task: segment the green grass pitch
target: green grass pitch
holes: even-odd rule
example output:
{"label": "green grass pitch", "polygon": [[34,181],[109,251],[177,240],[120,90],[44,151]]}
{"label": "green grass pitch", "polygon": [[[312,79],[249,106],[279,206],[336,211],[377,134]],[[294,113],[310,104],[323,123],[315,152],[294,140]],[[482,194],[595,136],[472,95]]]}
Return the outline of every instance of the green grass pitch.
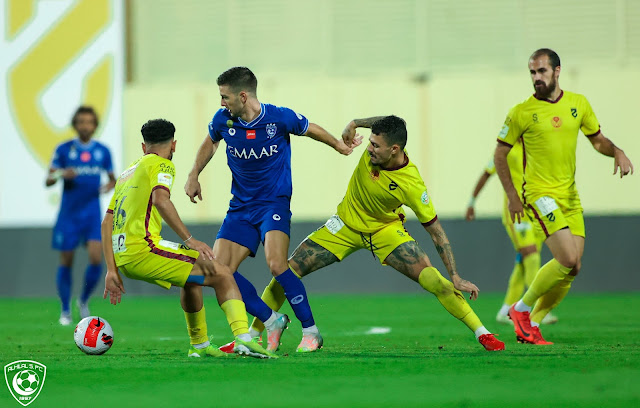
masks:
{"label": "green grass pitch", "polygon": [[[306,356],[294,353],[300,337],[300,324],[295,320],[284,334],[278,360],[260,360],[233,356],[228,359],[187,359],[188,342],[184,320],[177,295],[162,297],[137,297],[126,295],[118,307],[96,298],[92,303],[92,312],[107,319],[115,331],[114,347],[103,356],[86,356],[73,343],[73,327],[58,327],[58,304],[56,299],[0,299],[0,362],[2,366],[16,360],[31,359],[47,365],[47,379],[39,396],[29,407],[113,406],[118,407],[424,407],[640,407],[640,294],[569,295],[557,311],[561,321],[555,326],[543,326],[543,335],[557,344],[550,346],[517,345],[511,326],[498,325],[493,319],[502,299],[499,294],[483,294],[472,306],[489,329],[500,334],[508,349],[503,352],[486,352],[463,325],[447,313],[432,295],[339,295],[310,297],[317,323],[325,338],[325,349]],[[231,334],[211,291],[206,292],[209,333],[219,345],[231,339]],[[0,407],[20,407],[2,383]],[[373,327],[390,327],[388,334],[365,334]]]}

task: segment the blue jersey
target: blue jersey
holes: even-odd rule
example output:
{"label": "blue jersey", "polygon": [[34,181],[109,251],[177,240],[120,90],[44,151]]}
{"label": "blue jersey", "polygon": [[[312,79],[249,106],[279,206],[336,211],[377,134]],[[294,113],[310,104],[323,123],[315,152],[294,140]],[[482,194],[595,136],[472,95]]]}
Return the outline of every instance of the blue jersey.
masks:
{"label": "blue jersey", "polygon": [[261,112],[254,120],[248,123],[237,117],[233,117],[227,109],[220,109],[209,124],[209,135],[215,143],[223,139],[226,144],[227,161],[233,177],[231,192],[234,196],[233,200],[245,203],[257,200],[270,201],[277,197],[291,197],[292,191],[290,134],[305,135],[310,122],[304,117],[288,108],[261,103]]}
{"label": "blue jersey", "polygon": [[63,169],[72,168],[77,175],[72,179],[63,179],[64,184],[61,205],[58,219],[73,219],[84,218],[100,212],[99,192],[102,172],[112,173],[113,169],[111,156],[110,152],[106,146],[96,141],[91,141],[84,145],[78,138],[60,144],[56,149],[50,167],[54,169]]}

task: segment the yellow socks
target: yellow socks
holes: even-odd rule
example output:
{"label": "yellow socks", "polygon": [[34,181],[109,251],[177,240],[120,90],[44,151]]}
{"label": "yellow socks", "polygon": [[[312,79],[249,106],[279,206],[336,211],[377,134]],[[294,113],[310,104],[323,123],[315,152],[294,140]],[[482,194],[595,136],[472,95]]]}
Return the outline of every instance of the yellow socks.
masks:
{"label": "yellow socks", "polygon": [[508,286],[504,301],[504,304],[511,305],[516,302],[520,299],[525,288],[524,269],[522,263],[516,262],[508,283]]}
{"label": "yellow socks", "polygon": [[200,344],[208,341],[206,317],[204,305],[201,310],[197,312],[193,313],[184,312],[187,324],[187,328],[190,339],[190,344]]}
{"label": "yellow socks", "polygon": [[450,314],[462,321],[468,327],[474,332],[479,328],[483,326],[481,322],[464,298],[463,294],[459,291],[455,289],[452,283],[443,277],[437,269],[433,267],[427,267],[420,272],[419,279],[419,284],[426,290],[434,294],[440,302]]}
{"label": "yellow socks", "polygon": [[566,275],[564,279],[558,283],[555,287],[539,298],[531,314],[530,320],[534,323],[540,324],[543,318],[561,302],[568,292],[575,277],[571,275]]}
{"label": "yellow socks", "polygon": [[538,299],[553,288],[568,275],[572,268],[569,268],[562,265],[554,258],[542,267],[538,272],[530,287],[524,295],[522,299],[523,303],[528,306],[533,306]]}
{"label": "yellow socks", "polygon": [[[277,311],[279,310],[286,300],[284,290],[280,284],[273,278],[264,290],[261,296],[262,299],[272,310]],[[254,329],[258,334],[264,330],[264,326],[262,322],[254,317],[251,327],[253,331]],[[299,275],[292,269],[291,270],[299,279]]]}
{"label": "yellow socks", "polygon": [[242,334],[248,333],[248,323],[245,305],[243,301],[236,299],[229,299],[220,306],[225,314],[230,327],[235,337]]}
{"label": "yellow socks", "polygon": [[[523,268],[524,272],[524,281],[527,287],[530,287],[532,283],[535,278],[537,273],[540,268],[541,260],[539,251],[534,253],[530,254],[523,258],[522,263]],[[518,300],[517,298],[515,301],[507,304],[511,304]]]}

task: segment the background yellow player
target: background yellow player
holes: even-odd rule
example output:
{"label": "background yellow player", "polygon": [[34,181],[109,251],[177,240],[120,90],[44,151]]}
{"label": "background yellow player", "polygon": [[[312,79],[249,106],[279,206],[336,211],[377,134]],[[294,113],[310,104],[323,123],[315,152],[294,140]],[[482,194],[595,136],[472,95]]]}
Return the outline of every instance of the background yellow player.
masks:
{"label": "background yellow player", "polygon": [[[587,99],[582,95],[561,90],[558,81],[561,69],[559,56],[551,49],[539,49],[531,55],[528,65],[535,92],[531,97],[511,109],[500,132],[494,158],[497,171],[509,200],[508,205],[511,219],[520,221],[525,213],[544,237],[554,258],[540,269],[531,285],[524,295],[509,311],[519,341],[532,344],[553,344],[544,340],[539,329],[539,324],[546,314],[559,304],[570,288],[572,282],[580,270],[585,238],[583,211],[575,182],[577,131],[582,131],[597,151],[606,156],[614,157],[614,175],[620,170],[620,177],[633,172],[632,163],[624,153],[602,134],[598,121]],[[513,185],[507,159],[509,153],[520,138],[522,142],[525,154],[524,171],[524,185],[521,196]]]}
{"label": "background yellow player", "polygon": [[[529,219],[524,219],[519,223],[514,223],[511,219],[508,209],[508,199],[505,193],[502,215],[502,222],[509,237],[517,253],[515,260],[514,267],[509,279],[508,286],[503,305],[496,315],[496,320],[501,323],[513,324],[508,315],[509,307],[520,299],[526,287],[530,286],[540,266],[540,251],[544,236],[537,233]],[[522,142],[517,142],[508,154],[507,159],[512,181],[515,187],[521,190],[523,182],[522,172],[523,168],[523,157]],[[496,171],[493,156],[485,168],[475,187],[466,212],[465,219],[469,221],[475,220],[475,211],[474,207],[476,199],[488,180]],[[541,324],[552,324],[557,322],[557,317],[549,312],[542,320]]]}
{"label": "background yellow player", "polygon": [[[476,299],[479,292],[477,286],[459,276],[450,243],[437,217],[434,206],[416,166],[410,160],[404,149],[407,138],[406,125],[403,119],[395,116],[388,116],[353,120],[343,132],[343,139],[348,146],[360,136],[355,133],[357,127],[372,128],[368,148],[363,154],[352,176],[344,199],[338,206],[336,215],[332,216],[321,228],[311,234],[298,246],[289,260],[289,265],[299,277],[303,277],[319,269],[341,260],[357,250],[366,249],[384,265],[389,265],[435,295],[446,310],[465,324],[475,335],[477,340],[489,351],[504,350],[504,343],[495,338],[483,325],[464,298],[462,291],[471,293],[470,299]],[[449,274],[452,281],[446,280],[431,263],[428,257],[404,227],[405,214],[402,205],[412,209],[431,238]],[[263,293],[263,299],[273,310],[278,310],[285,301],[283,289],[273,278]],[[260,332],[265,328],[255,318],[251,329]]]}
{"label": "background yellow player", "polygon": [[[227,318],[236,340],[235,352],[256,357],[276,357],[252,341],[248,333],[248,324],[246,312],[239,290],[229,269],[214,259],[212,249],[206,244],[194,238],[181,220],[170,198],[170,194],[175,176],[175,169],[171,160],[177,143],[174,139],[175,127],[171,122],[161,119],[149,120],[141,129],[144,140],[142,147],[144,155],[129,166],[120,176],[101,228],[103,249],[107,266],[104,296],[110,295],[111,303],[115,305],[120,302],[124,287],[118,269],[127,277],[156,284],[167,289],[173,286],[181,287],[181,303],[184,311],[191,343],[188,357],[217,356],[227,356],[209,343],[202,294],[198,289],[200,285],[214,287],[219,304]],[[163,219],[183,240],[183,244],[166,241],[160,235]]]}

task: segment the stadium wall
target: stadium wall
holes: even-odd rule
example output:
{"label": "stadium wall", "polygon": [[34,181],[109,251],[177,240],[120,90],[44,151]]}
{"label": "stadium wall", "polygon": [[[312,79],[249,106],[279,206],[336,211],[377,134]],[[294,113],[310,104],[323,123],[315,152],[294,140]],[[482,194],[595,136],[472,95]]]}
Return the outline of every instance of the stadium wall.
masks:
{"label": "stadium wall", "polygon": [[[587,236],[582,271],[573,286],[573,291],[588,292],[617,291],[640,291],[640,277],[634,255],[639,243],[637,235],[640,230],[640,216],[607,216],[586,218]],[[452,243],[461,276],[475,283],[485,292],[504,291],[513,266],[514,252],[499,219],[485,219],[470,223],[460,220],[444,220],[443,224]],[[3,262],[0,274],[3,283],[0,287],[0,296],[6,297],[55,296],[55,275],[58,262],[58,253],[50,249],[51,230],[46,228],[0,229],[0,246],[3,250]],[[369,251],[362,250],[345,259],[305,278],[306,287],[310,293],[417,293],[422,291],[419,286],[390,268],[381,266]],[[265,265],[264,254],[261,247],[255,259],[247,259],[239,270],[255,284],[259,291],[269,282],[269,273]],[[417,221],[408,221],[408,229],[426,251],[434,264],[446,276],[446,272],[428,235]],[[123,278],[127,296],[167,294],[177,295],[177,288],[167,291],[153,285]],[[301,222],[292,224],[291,251],[311,232],[321,224],[313,222]],[[87,262],[86,251],[79,249],[74,262],[73,295],[77,297]],[[189,226],[195,237],[211,243],[219,227],[218,223]],[[178,240],[168,228],[165,237],[169,239]],[[543,253],[543,263],[551,257],[547,249]],[[96,292],[104,290],[101,283]]]}

